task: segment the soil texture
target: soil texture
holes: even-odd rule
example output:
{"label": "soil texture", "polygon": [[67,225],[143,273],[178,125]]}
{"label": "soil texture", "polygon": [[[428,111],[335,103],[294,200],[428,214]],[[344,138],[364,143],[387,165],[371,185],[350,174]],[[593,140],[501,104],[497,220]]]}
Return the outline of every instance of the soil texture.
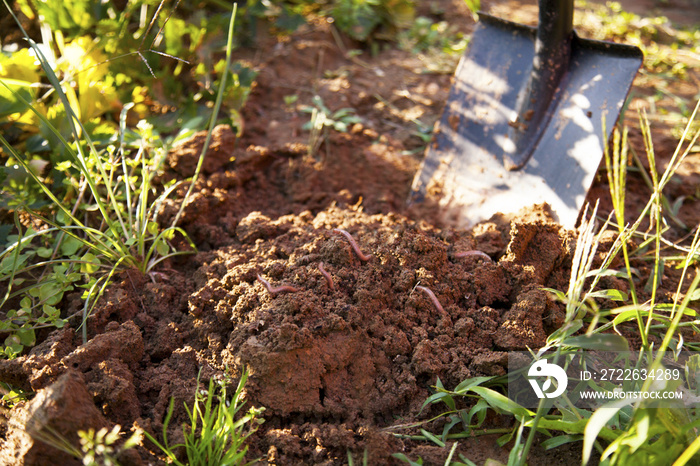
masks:
{"label": "soil texture", "polygon": [[[37,395],[6,414],[10,420],[2,433],[0,465],[82,464],[43,442],[57,432],[77,445],[76,430],[121,425],[124,431],[141,427],[159,438],[172,397],[176,401],[168,435],[171,443],[182,441],[181,425],[187,418],[183,403],[191,404],[199,380],[250,371],[245,397],[250,406],[264,407],[264,422],[251,439],[249,457],[270,465],[345,465],[350,451],[357,463],[366,449],[371,465],[401,464],[390,455],[399,451],[428,465],[443,464],[449,451],[392,435],[393,427],[431,418],[437,408],[420,409],[439,378],[448,389],[469,377],[505,374],[508,351],[542,347],[547,336],[563,322],[564,310],[542,287],[566,291],[577,234],[559,227],[543,204],[511,217],[498,215],[465,231],[444,223],[433,205],[406,208],[406,200],[425,147],[412,120],[419,119],[430,127],[440,116],[450,85],[450,74],[429,73],[425,57],[394,49],[354,58],[346,52],[356,46],[332,33],[330,24],[322,22],[302,27],[289,38],[261,37],[254,47],[236,51],[261,71],[251,97],[243,110],[244,130],[239,138],[226,126],[217,127],[195,194],[185,207],[181,223],[200,252],[167,263],[149,278],[131,270],[118,276],[87,323],[89,341],[83,345],[77,322],[45,334],[39,344],[18,359],[0,361],[0,379]],[[288,95],[298,95],[301,104],[318,94],[331,110],[351,106],[362,119],[345,133],[329,132],[312,154],[308,132],[301,129],[310,117],[284,102]],[[686,196],[677,218],[691,228],[700,222],[699,155],[692,155],[667,194],[674,199]],[[174,148],[161,181],[191,177],[205,136],[202,132]],[[497,435],[461,440],[458,451],[479,465],[491,458],[506,462],[509,448],[496,446]],[[569,465],[581,461],[577,444],[548,451],[536,444],[528,464]],[[463,2],[443,0],[431,14],[468,32],[474,23]],[[633,146],[644,153],[634,109],[647,106],[652,84],[642,76],[628,118]],[[158,448],[147,442],[119,458],[123,465],[159,464]],[[650,192],[640,177],[631,176],[628,212],[631,219],[646,203]],[[661,125],[654,134],[660,166],[668,161],[677,143]],[[683,99],[698,94],[698,70],[690,70],[692,77],[673,88]],[[589,197],[600,200],[603,213],[611,208],[603,171]],[[82,306],[77,293],[63,305],[67,316]],[[177,199],[164,206],[162,219],[172,219],[180,205]],[[511,427],[513,420],[493,414],[487,425]],[[689,231],[674,223],[669,234],[679,240]],[[512,8],[514,2],[484,2],[485,7]],[[659,3],[671,9],[691,1]],[[660,295],[676,291],[670,282]],[[649,273],[648,265],[639,264],[641,274]]]}

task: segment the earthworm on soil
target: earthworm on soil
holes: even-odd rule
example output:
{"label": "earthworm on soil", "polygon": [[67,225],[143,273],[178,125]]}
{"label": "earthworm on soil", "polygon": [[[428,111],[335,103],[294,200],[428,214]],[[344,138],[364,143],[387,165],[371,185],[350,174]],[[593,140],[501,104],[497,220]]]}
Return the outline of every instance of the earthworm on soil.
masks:
{"label": "earthworm on soil", "polygon": [[482,257],[487,260],[491,262],[492,262],[492,260],[490,256],[483,252],[478,250],[470,250],[468,251],[460,252],[455,254],[454,257],[459,258],[469,256],[477,256]]}
{"label": "earthworm on soil", "polygon": [[164,281],[168,281],[170,280],[168,275],[164,273],[155,271],[152,271],[148,273],[148,275],[153,283],[155,284],[156,282],[156,278],[157,278]]}
{"label": "earthworm on soil", "polygon": [[297,292],[301,290],[290,286],[285,285],[273,288],[269,282],[262,278],[258,273],[257,280],[261,282],[266,288],[271,295],[274,295],[278,293],[287,292]]}
{"label": "earthworm on soil", "polygon": [[342,229],[333,229],[333,233],[342,234],[346,238],[361,261],[368,261],[373,255],[366,255],[362,252],[354,239],[350,233]]}
{"label": "earthworm on soil", "polygon": [[434,294],[429,288],[422,286],[416,286],[416,289],[418,289],[425,293],[431,300],[436,308],[437,308],[437,310],[444,314],[446,314],[446,312],[443,308]]}
{"label": "earthworm on soil", "polygon": [[330,289],[333,290],[335,289],[333,281],[331,275],[324,269],[323,262],[319,262],[318,267],[320,271],[326,280]]}

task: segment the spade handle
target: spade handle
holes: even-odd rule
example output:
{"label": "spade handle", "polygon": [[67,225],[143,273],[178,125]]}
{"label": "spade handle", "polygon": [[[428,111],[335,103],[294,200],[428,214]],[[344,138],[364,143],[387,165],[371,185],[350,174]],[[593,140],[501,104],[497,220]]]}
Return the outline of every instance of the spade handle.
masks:
{"label": "spade handle", "polygon": [[516,108],[516,117],[511,123],[511,128],[508,135],[513,144],[511,152],[503,154],[504,167],[509,171],[522,169],[530,159],[551,117],[551,110],[554,106],[558,90],[563,77],[569,67],[572,39],[574,35],[573,28],[574,0],[539,0],[539,18],[535,46],[535,53],[527,84],[520,92]]}

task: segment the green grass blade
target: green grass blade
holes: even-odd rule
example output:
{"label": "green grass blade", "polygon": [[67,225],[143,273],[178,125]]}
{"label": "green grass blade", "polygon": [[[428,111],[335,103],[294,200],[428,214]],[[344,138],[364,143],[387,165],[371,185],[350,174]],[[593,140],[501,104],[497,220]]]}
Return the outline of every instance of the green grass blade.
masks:
{"label": "green grass blade", "polygon": [[484,387],[477,386],[470,389],[470,390],[478,394],[483,398],[493,407],[512,414],[519,419],[533,417],[535,413],[525,408],[501,394],[491,389]]}
{"label": "green grass blade", "polygon": [[[51,229],[38,232],[39,234],[57,230],[75,239],[92,251],[102,255],[106,258],[111,261],[119,260],[121,258],[131,259],[130,254],[124,254],[122,248],[122,244],[112,238],[108,235],[101,231],[93,228],[81,225],[75,225],[63,226],[33,211],[27,210],[28,213],[44,223],[51,226]],[[74,230],[85,233],[90,239],[85,239],[71,232]]]}
{"label": "green grass blade", "polygon": [[227,41],[225,64],[224,71],[220,80],[219,87],[208,130],[196,169],[187,192],[173,221],[172,226],[176,226],[179,221],[187,202],[193,191],[202,168],[204,159],[210,143],[212,135],[222,104],[225,89],[232,57],[235,20],[237,11],[237,4],[234,3],[230,20]]}
{"label": "green grass blade", "polygon": [[[129,171],[126,166],[125,147],[126,121],[128,112],[134,106],[133,102],[124,105],[120,113],[119,124],[119,152],[121,160],[122,168],[124,175],[124,184],[127,210],[127,214],[129,214],[131,210],[130,206],[132,205],[130,183],[128,175]],[[133,232],[134,228],[133,220],[131,215],[127,215],[127,219],[129,232]]]}
{"label": "green grass blade", "polygon": [[621,409],[632,404],[635,401],[628,399],[620,399],[609,403],[596,410],[586,424],[584,435],[582,458],[582,464],[587,464],[590,459],[590,457],[594,443],[605,426]]}
{"label": "green grass blade", "polygon": [[10,275],[7,282],[7,290],[1,302],[0,300],[0,310],[10,297],[15,276],[18,270],[19,256],[24,239],[23,238],[23,232],[19,218],[19,214],[17,210],[14,211],[14,222],[18,231],[18,237],[17,246],[14,251],[14,255]]}
{"label": "green grass blade", "polygon": [[683,466],[687,464],[693,460],[693,459],[697,459],[697,455],[700,450],[700,437],[696,437],[690,445],[686,449],[676,460],[672,466]]}
{"label": "green grass blade", "polygon": [[36,182],[47,197],[66,215],[77,225],[84,226],[77,218],[72,215],[71,211],[62,204],[51,191],[39,178],[34,172],[29,165],[14,149],[4,137],[1,133],[0,136],[0,142],[5,148],[11,157],[17,161],[25,170],[28,175]]}
{"label": "green grass blade", "polygon": [[[93,285],[89,291],[88,296],[83,306],[83,315],[81,324],[79,328],[81,328],[83,343],[87,343],[87,320],[90,316],[95,306],[111,281],[111,279],[125,258],[121,258],[113,265],[109,273],[105,276],[100,277]],[[102,284],[95,295],[95,291],[100,283]]]}

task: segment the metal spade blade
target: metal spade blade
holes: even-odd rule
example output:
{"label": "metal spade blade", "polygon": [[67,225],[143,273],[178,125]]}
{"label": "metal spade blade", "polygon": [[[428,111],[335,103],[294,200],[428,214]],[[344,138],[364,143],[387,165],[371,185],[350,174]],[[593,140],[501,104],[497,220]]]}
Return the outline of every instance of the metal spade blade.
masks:
{"label": "metal spade blade", "polygon": [[510,213],[543,201],[549,204],[563,226],[573,228],[602,157],[604,147],[612,131],[644,55],[637,47],[578,38],[572,27],[573,1],[540,0],[540,22],[537,29],[482,14],[469,46],[457,69],[447,103],[421,167],[414,180],[409,203],[416,203],[432,197],[458,225],[468,226],[490,217],[497,212]]}

